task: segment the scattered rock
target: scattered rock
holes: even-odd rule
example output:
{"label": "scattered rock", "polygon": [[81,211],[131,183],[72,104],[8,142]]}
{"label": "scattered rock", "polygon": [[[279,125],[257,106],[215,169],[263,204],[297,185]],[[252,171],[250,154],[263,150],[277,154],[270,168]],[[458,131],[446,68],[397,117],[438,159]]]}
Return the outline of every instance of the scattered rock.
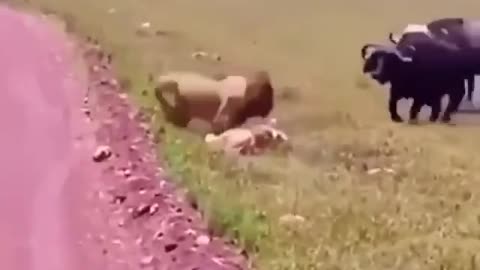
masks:
{"label": "scattered rock", "polygon": [[128,196],[122,195],[115,195],[112,202],[115,204],[120,204],[126,201],[127,197]]}
{"label": "scattered rock", "polygon": [[91,117],[91,111],[87,108],[82,108],[82,111],[85,115],[89,117],[90,115]]}
{"label": "scattered rock", "polygon": [[372,168],[374,169],[369,169],[367,172],[367,174],[372,175],[376,174],[380,172],[381,172],[382,169],[380,168]]}
{"label": "scattered rock", "polygon": [[397,173],[394,171],[396,170],[394,170],[391,168],[384,168],[383,170],[388,173],[393,174]]}
{"label": "scattered rock", "polygon": [[143,29],[147,29],[151,27],[151,23],[149,22],[144,22],[139,26]]}
{"label": "scattered rock", "polygon": [[151,23],[149,22],[142,22],[139,27],[136,31],[136,34],[141,37],[145,37],[149,35],[149,31],[151,27]]}
{"label": "scattered rock", "polygon": [[115,240],[112,240],[112,244],[117,245],[123,247],[124,245],[121,240],[117,239],[113,239]]}
{"label": "scattered rock", "polygon": [[395,174],[395,170],[394,170],[390,168],[373,168],[368,170],[367,169],[367,174],[370,175],[374,175],[379,173],[383,171],[384,172],[391,174]]}
{"label": "scattered rock", "polygon": [[208,57],[208,53],[203,51],[199,51],[192,53],[191,57],[194,59],[199,59]]}
{"label": "scattered rock", "polygon": [[98,147],[97,148],[93,156],[93,161],[98,162],[102,162],[106,160],[112,156],[112,152],[110,147],[108,146],[103,145]]}
{"label": "scattered rock", "polygon": [[105,193],[102,191],[98,191],[97,193],[97,197],[100,199],[104,199],[105,197]]}
{"label": "scattered rock", "polygon": [[119,84],[117,80],[112,78],[112,79],[109,80],[109,84],[114,87],[117,87]]}
{"label": "scattered rock", "polygon": [[279,222],[280,224],[285,226],[292,225],[299,225],[305,222],[306,221],[304,217],[299,215],[293,214],[287,214],[280,217]]}
{"label": "scattered rock", "polygon": [[133,210],[132,217],[134,218],[138,218],[150,212],[150,206],[147,204],[142,204],[136,208],[134,212]]}
{"label": "scattered rock", "polygon": [[129,147],[129,151],[131,152],[135,152],[138,151],[138,147],[134,145],[130,145]]}
{"label": "scattered rock", "polygon": [[127,169],[123,169],[122,172],[123,176],[127,178],[131,176],[132,173],[131,170]]}
{"label": "scattered rock", "polygon": [[165,247],[164,248],[166,253],[169,253],[175,250],[178,246],[176,243],[173,243],[165,245]]}
{"label": "scattered rock", "polygon": [[209,237],[205,235],[201,235],[196,238],[195,243],[200,246],[206,245],[210,243],[210,237]]}
{"label": "scattered rock", "polygon": [[128,96],[126,93],[122,93],[118,95],[120,99],[125,100],[129,97]]}
{"label": "scattered rock", "polygon": [[155,203],[151,205],[149,209],[149,215],[153,215],[157,212],[159,208],[159,204],[157,203]]}
{"label": "scattered rock", "polygon": [[153,262],[155,258],[153,255],[149,255],[142,257],[142,259],[140,260],[140,264],[143,266],[147,266],[153,263]]}
{"label": "scattered rock", "polygon": [[198,233],[194,230],[192,229],[188,229],[185,231],[185,235],[195,235]]}
{"label": "scattered rock", "polygon": [[159,229],[161,230],[156,231],[153,236],[153,239],[158,239],[162,237],[163,237],[164,234],[163,229]]}

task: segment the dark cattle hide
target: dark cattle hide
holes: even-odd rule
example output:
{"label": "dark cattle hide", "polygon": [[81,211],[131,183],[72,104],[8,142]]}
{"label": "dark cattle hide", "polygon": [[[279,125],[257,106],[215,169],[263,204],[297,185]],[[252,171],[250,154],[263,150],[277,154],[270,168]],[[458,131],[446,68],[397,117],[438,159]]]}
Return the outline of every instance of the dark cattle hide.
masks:
{"label": "dark cattle hide", "polygon": [[[424,25],[428,32],[423,34],[423,36],[427,36],[431,40],[459,48],[459,52],[456,54],[457,60],[457,66],[450,68],[460,68],[465,72],[464,76],[467,81],[467,86],[468,100],[472,101],[474,88],[474,75],[480,73],[480,20],[469,20],[461,18],[444,18],[440,19],[434,20]],[[418,38],[419,34],[406,29],[399,38],[393,38],[394,34],[390,33],[390,39],[393,43],[397,44],[412,34]],[[441,56],[439,59],[443,59]],[[412,39],[412,37],[407,39]]]}
{"label": "dark cattle hide", "polygon": [[[432,67],[430,62],[435,60],[435,55],[437,51],[441,51],[447,59],[456,60],[450,55],[456,51],[453,49],[447,49],[441,44],[432,44],[428,37],[420,34],[413,43],[405,39],[396,46],[390,46],[370,44],[365,45],[362,49],[362,56],[364,60],[363,72],[371,74],[371,77],[381,84],[390,83],[390,87],[389,110],[391,119],[396,122],[401,122],[402,120],[397,111],[397,104],[400,99],[405,98],[413,98],[414,101],[410,109],[410,121],[416,122],[422,106],[427,105],[432,107],[432,112],[430,118],[431,121],[437,121],[441,110],[441,100],[444,95],[448,94],[450,98],[449,103],[442,120],[446,122],[450,122],[451,114],[456,111],[463,96],[463,78],[456,73],[450,72],[450,69],[443,69],[441,65]],[[432,54],[425,54],[428,50]],[[414,37],[410,34],[409,38]]]}

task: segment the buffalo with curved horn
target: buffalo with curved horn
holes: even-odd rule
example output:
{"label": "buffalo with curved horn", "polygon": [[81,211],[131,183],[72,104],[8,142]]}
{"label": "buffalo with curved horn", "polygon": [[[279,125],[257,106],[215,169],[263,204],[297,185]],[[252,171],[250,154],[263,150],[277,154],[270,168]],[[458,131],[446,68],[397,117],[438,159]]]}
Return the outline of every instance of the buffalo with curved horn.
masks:
{"label": "buffalo with curved horn", "polygon": [[404,43],[400,46],[391,45],[367,44],[362,47],[361,54],[364,61],[363,72],[370,74],[372,78],[381,84],[390,83],[389,111],[392,121],[397,122],[403,122],[397,111],[397,104],[400,99],[405,98],[413,98],[414,101],[410,109],[410,121],[413,123],[417,122],[418,114],[423,106],[427,105],[432,107],[430,121],[436,121],[441,111],[441,100],[444,94],[448,94],[450,98],[448,106],[442,119],[445,122],[449,122],[451,118],[451,114],[456,111],[464,93],[459,93],[460,82],[458,72],[450,72],[450,69],[444,69],[440,66],[430,67],[432,55],[424,54],[425,50],[439,51],[443,51],[445,57],[451,60],[455,50],[448,51],[445,47],[439,44],[432,44],[427,42],[422,44],[414,43]]}

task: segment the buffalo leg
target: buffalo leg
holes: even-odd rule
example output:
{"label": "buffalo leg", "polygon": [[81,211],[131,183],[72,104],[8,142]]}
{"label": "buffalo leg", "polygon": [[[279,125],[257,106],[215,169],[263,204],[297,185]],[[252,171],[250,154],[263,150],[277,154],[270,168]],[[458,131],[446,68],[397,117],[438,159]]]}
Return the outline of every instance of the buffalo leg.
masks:
{"label": "buffalo leg", "polygon": [[417,124],[418,122],[418,115],[421,110],[423,103],[417,98],[418,99],[414,99],[414,101],[410,109],[410,117],[409,122],[412,124]]}
{"label": "buffalo leg", "polygon": [[442,119],[443,122],[448,123],[451,121],[451,114],[456,112],[457,111],[465,93],[464,91],[455,91],[452,93],[450,93],[449,98],[449,102],[446,109]]}
{"label": "buffalo leg", "polygon": [[474,75],[469,75],[467,78],[467,97],[468,101],[472,102],[473,97],[474,85]]}
{"label": "buffalo leg", "polygon": [[437,99],[431,104],[431,112],[430,119],[428,119],[432,122],[436,122],[438,120],[441,110],[441,97]]}
{"label": "buffalo leg", "polygon": [[399,99],[398,95],[392,93],[390,96],[389,101],[389,109],[391,120],[394,122],[403,122],[403,120],[398,113],[397,108],[397,104],[400,98]]}

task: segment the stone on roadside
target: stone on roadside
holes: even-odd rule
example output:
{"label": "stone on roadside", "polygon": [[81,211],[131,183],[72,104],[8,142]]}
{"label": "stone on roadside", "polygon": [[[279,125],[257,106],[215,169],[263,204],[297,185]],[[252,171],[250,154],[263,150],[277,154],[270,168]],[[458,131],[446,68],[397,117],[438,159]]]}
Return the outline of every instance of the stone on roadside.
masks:
{"label": "stone on roadside", "polygon": [[142,257],[141,261],[140,259],[140,264],[143,266],[147,266],[153,263],[153,262],[155,258],[153,255],[150,255]]}
{"label": "stone on roadside", "polygon": [[104,145],[97,147],[97,148],[92,158],[93,158],[93,161],[98,162],[102,162],[106,160],[112,156],[112,152],[110,147],[105,145]]}
{"label": "stone on roadside", "polygon": [[201,235],[196,238],[195,243],[200,246],[202,246],[206,245],[210,243],[210,238],[208,236],[204,235]]}

